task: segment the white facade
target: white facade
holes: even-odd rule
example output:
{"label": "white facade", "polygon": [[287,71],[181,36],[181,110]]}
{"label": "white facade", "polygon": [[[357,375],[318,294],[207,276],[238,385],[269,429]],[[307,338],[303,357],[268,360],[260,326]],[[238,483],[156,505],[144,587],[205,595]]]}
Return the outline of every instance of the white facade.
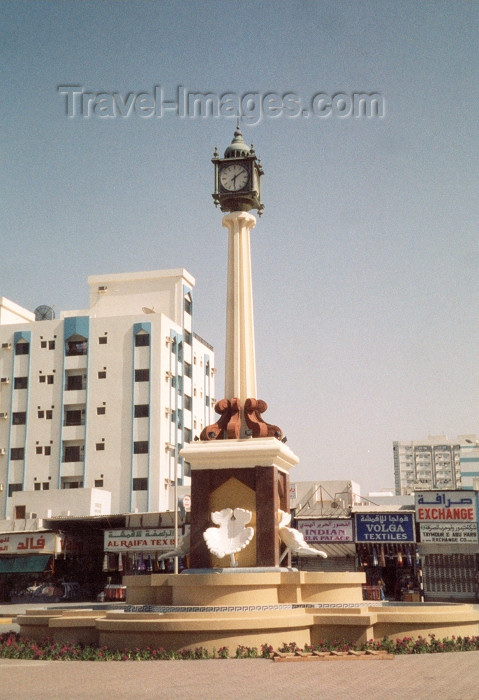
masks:
{"label": "white facade", "polygon": [[[71,511],[71,489],[102,489],[111,493],[111,513],[166,511],[173,508],[173,485],[189,483],[188,467],[178,454],[182,446],[195,438],[204,427],[214,421],[214,353],[212,347],[193,332],[192,311],[193,277],[183,269],[107,275],[89,277],[90,309],[64,312],[60,319],[34,321],[33,314],[5,299],[0,300],[0,518],[16,517],[11,496],[15,493],[15,507],[36,513],[39,518]],[[58,491],[51,499],[34,497],[37,491]],[[108,506],[102,501],[101,512]]]}
{"label": "white facade", "polygon": [[460,435],[453,440],[449,439],[444,435],[430,436],[425,440],[404,442],[394,441],[393,446],[394,459],[395,491],[397,495],[408,495],[417,490],[434,489],[451,489],[472,488],[472,478],[462,483],[461,469],[471,458],[467,455],[472,454],[471,446],[476,444],[476,435]]}

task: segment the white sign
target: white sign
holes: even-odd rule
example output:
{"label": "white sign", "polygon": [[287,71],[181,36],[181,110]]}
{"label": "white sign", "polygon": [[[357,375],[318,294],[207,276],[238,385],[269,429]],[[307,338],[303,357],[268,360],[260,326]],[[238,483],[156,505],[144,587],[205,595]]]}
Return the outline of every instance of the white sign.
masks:
{"label": "white sign", "polygon": [[420,535],[422,543],[478,543],[478,533],[476,523],[420,523]]}
{"label": "white sign", "polygon": [[61,548],[60,538],[54,533],[38,533],[40,532],[27,533],[0,534],[0,554],[50,554],[59,553]]}
{"label": "white sign", "polygon": [[470,522],[472,523],[476,521],[476,497],[475,492],[469,491],[449,491],[432,491],[416,492],[415,496],[416,502],[416,518],[417,522]]}
{"label": "white sign", "polygon": [[303,520],[297,519],[297,529],[303,534],[306,541],[314,543],[327,542],[353,542],[352,520],[348,519],[315,519]]}
{"label": "white sign", "polygon": [[[123,551],[147,552],[158,551],[166,552],[172,550],[175,546],[175,533],[174,528],[131,529],[130,529],[126,528],[121,530],[108,530],[104,532],[104,551],[116,552]],[[179,538],[183,536],[183,532],[179,531]]]}

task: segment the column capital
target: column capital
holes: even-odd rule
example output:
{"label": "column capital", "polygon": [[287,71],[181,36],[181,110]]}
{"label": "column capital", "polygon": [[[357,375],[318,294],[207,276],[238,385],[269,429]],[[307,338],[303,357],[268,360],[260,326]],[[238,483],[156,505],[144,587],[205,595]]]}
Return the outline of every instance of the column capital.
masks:
{"label": "column capital", "polygon": [[230,231],[235,229],[233,228],[239,224],[243,224],[249,229],[254,228],[256,224],[256,217],[249,212],[241,211],[235,211],[227,214],[222,218],[222,226],[228,229]]}

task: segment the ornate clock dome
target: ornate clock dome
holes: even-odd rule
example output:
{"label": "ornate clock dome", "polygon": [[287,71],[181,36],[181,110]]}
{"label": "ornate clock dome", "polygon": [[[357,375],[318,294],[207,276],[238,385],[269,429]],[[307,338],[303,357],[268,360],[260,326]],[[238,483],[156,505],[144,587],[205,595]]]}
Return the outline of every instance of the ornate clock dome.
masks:
{"label": "ornate clock dome", "polygon": [[244,141],[243,136],[238,124],[236,129],[234,133],[234,137],[230,145],[226,149],[224,153],[224,158],[239,158],[251,155],[251,150]]}

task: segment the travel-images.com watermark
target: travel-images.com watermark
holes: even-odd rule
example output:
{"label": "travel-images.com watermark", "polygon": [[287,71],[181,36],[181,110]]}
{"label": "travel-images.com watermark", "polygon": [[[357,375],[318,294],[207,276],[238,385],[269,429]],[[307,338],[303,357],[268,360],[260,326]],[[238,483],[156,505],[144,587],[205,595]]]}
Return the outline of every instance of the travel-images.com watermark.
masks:
{"label": "travel-images.com watermark", "polygon": [[320,92],[311,97],[306,104],[296,93],[286,93],[282,95],[273,92],[265,93],[250,92],[243,95],[228,92],[223,94],[190,92],[180,85],[177,89],[175,99],[166,99],[162,86],[155,86],[151,92],[132,92],[125,94],[117,92],[98,92],[88,91],[78,85],[57,86],[58,93],[63,97],[66,117],[71,118],[97,118],[104,119],[138,117],[143,119],[162,118],[168,114],[183,118],[234,117],[239,118],[252,125],[258,124],[264,118],[307,118],[311,117],[326,119],[331,117],[346,118],[383,118],[385,114],[385,99],[378,93],[355,92],[350,95],[344,93],[336,93],[332,95]]}

